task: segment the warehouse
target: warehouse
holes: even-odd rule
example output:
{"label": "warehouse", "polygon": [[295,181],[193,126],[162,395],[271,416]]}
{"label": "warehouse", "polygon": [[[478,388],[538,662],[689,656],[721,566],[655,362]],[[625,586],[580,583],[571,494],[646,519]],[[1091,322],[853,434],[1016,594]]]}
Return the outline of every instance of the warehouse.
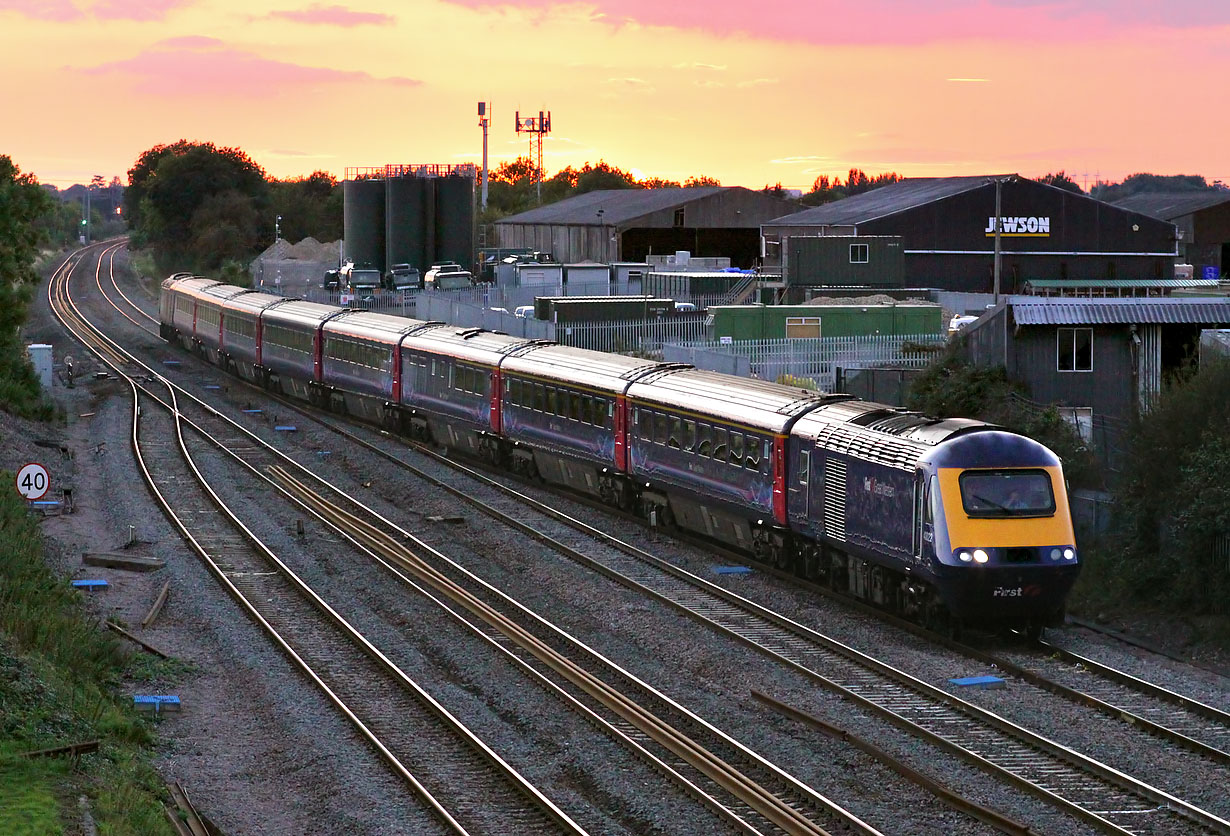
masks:
{"label": "warehouse", "polygon": [[648,255],[686,250],[696,257],[727,256],[735,267],[751,267],[760,255],[760,226],[767,221],[800,209],[796,204],[741,187],[716,187],[596,190],[502,219],[495,224],[499,246],[551,251],[560,262],[601,261],[644,261]]}
{"label": "warehouse", "polygon": [[1125,279],[1172,280],[1177,249],[1174,224],[1014,175],[964,177],[911,179],[770,221],[763,226],[766,269],[789,260],[792,238],[823,236],[899,236],[903,243],[904,285],[967,292],[992,292],[997,191],[1000,204],[1001,292],[1021,292],[1030,280],[1073,280],[1087,286],[1097,281]]}
{"label": "warehouse", "polygon": [[1215,281],[1225,277],[1230,267],[1230,190],[1175,193],[1141,193],[1113,202],[1116,206],[1175,224],[1178,230],[1180,259],[1194,268],[1194,278]]}

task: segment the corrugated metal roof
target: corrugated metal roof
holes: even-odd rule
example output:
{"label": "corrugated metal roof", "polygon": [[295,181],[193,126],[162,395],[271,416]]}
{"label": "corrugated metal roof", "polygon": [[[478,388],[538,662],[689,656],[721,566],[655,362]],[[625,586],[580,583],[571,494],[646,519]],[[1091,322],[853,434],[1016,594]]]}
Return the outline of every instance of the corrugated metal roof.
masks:
{"label": "corrugated metal roof", "polygon": [[1027,279],[1025,284],[1034,288],[1157,288],[1216,288],[1219,283],[1217,279],[1173,279],[1079,279],[1075,280],[1065,279],[1048,280],[1036,279]]}
{"label": "corrugated metal roof", "polygon": [[854,225],[923,205],[986,185],[989,178],[1009,175],[983,175],[942,178],[909,178],[887,186],[770,221],[767,225],[778,226],[811,226],[815,225],[844,226]]}
{"label": "corrugated metal roof", "polygon": [[1061,298],[1009,302],[1013,319],[1020,325],[1163,324],[1230,324],[1230,298],[1169,298],[1139,299],[1135,298],[1073,299]]}
{"label": "corrugated metal roof", "polygon": [[1197,211],[1230,202],[1230,191],[1206,191],[1202,192],[1141,193],[1112,202],[1113,205],[1163,220],[1172,221]]}
{"label": "corrugated metal roof", "polygon": [[[690,188],[596,190],[500,219],[497,223],[549,224],[553,223],[592,226],[616,225],[650,213],[672,208],[721,192],[742,187],[707,186]],[[600,219],[597,213],[600,209],[604,212]]]}

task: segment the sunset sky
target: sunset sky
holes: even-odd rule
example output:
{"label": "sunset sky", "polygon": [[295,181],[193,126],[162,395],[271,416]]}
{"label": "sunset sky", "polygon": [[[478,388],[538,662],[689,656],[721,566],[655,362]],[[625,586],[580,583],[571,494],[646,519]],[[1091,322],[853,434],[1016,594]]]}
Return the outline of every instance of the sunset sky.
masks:
{"label": "sunset sky", "polygon": [[349,0],[304,4],[270,0],[0,0],[0,57],[6,82],[0,90],[0,151],[43,181],[64,187],[98,174],[123,177],[143,149],[184,138],[243,148],[272,175],[282,177],[386,163],[480,163],[476,101],[491,101],[490,167],[528,152],[528,141],[513,130],[514,112],[552,111],[554,129],[544,146],[547,173],[601,158],[638,174],[680,180],[696,173],[716,177],[725,185],[809,187],[818,174],[843,175],[850,167],[928,177],[1013,171],[1032,177],[1064,168],[1078,183],[1120,179],[1136,171],[1197,174],[1230,182],[1230,48],[1230,3],[1207,0],[759,0],[407,0]]}

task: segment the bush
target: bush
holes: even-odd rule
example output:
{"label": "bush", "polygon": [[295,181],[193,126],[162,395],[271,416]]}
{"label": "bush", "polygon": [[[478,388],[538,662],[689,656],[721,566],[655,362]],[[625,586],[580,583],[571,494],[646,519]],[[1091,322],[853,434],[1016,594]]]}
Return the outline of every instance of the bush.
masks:
{"label": "bush", "polygon": [[928,415],[945,418],[952,417],[977,418],[1032,438],[1047,446],[1061,459],[1068,482],[1076,487],[1097,487],[1102,483],[1101,473],[1091,452],[1077,431],[1052,407],[1040,408],[1028,399],[1024,387],[1010,380],[1003,366],[987,368],[973,366],[961,358],[955,344],[950,344],[939,358],[911,385],[907,406]]}
{"label": "bush", "polygon": [[1197,372],[1180,375],[1170,383],[1155,408],[1136,423],[1129,436],[1127,460],[1121,484],[1116,487],[1116,512],[1108,570],[1128,594],[1195,614],[1221,612],[1230,593],[1230,570],[1224,557],[1215,557],[1220,539],[1230,535],[1230,485],[1225,478],[1230,469],[1230,360],[1208,362]]}

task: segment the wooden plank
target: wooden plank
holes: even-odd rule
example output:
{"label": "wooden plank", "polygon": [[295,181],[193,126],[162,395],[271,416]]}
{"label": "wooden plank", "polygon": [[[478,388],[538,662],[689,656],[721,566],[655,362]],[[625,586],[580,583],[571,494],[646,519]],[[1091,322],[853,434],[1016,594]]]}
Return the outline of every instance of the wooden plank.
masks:
{"label": "wooden plank", "polygon": [[163,585],[145,618],[142,620],[141,625],[143,629],[148,628],[154,621],[160,613],[169,595],[169,591],[170,581],[168,580]]}
{"label": "wooden plank", "polygon": [[165,567],[165,562],[162,558],[147,557],[108,552],[96,553],[85,552],[82,557],[82,562],[88,565],[142,572],[157,570]]}
{"label": "wooden plank", "polygon": [[113,623],[108,621],[106,626],[129,640],[137,644],[147,651],[165,659],[170,659],[169,655]]}
{"label": "wooden plank", "polygon": [[80,755],[97,751],[100,743],[97,739],[68,745],[23,753],[23,757],[29,758],[46,757],[58,757],[67,756],[76,758]]}

